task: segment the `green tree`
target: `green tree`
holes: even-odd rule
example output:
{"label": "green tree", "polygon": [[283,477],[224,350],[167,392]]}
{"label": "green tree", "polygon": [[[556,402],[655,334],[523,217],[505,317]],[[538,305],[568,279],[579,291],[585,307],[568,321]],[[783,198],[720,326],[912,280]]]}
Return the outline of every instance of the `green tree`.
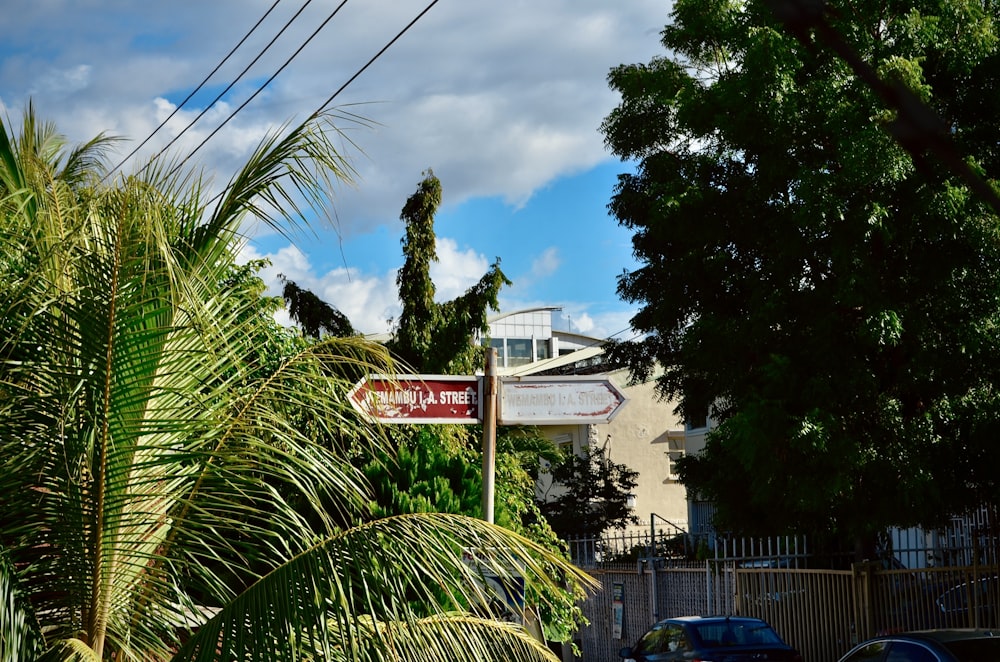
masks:
{"label": "green tree", "polygon": [[549,471],[556,491],[554,495],[539,502],[540,510],[556,533],[564,539],[569,536],[600,537],[607,529],[623,529],[627,526],[640,523],[627,503],[628,496],[637,485],[638,472],[623,464],[613,462],[604,447],[589,445],[580,456],[569,451],[550,466]]}
{"label": "green tree", "polygon": [[481,473],[478,468],[478,459],[466,452],[463,444],[451,449],[444,439],[448,436],[449,428],[421,425],[414,428],[410,434],[400,434],[397,452],[373,460],[366,465],[365,472],[373,486],[374,498],[372,506],[377,515],[384,516],[423,512],[436,512],[460,514],[480,514],[482,488]]}
{"label": "green tree", "polygon": [[[204,181],[154,164],[138,175],[103,185],[102,137],[74,151],[28,108],[20,135],[0,124],[0,583],[0,659],[144,660],[551,659],[550,653],[521,630],[469,614],[483,599],[459,552],[466,547],[489,549],[497,572],[519,566],[532,584],[556,586],[548,573],[553,566],[582,582],[586,579],[533,542],[463,515],[424,514],[365,521],[369,491],[351,456],[331,450],[296,424],[306,402],[317,424],[351,437],[373,457],[388,443],[384,433],[354,416],[343,395],[351,384],[334,365],[392,371],[386,351],[357,337],[287,344],[267,317],[274,302],[260,299],[257,281],[234,263],[242,223],[252,215],[291,235],[300,226],[300,202],[322,202],[325,177],[345,177],[345,167],[333,144],[331,116],[319,117],[267,139],[210,205]],[[278,341],[276,352],[261,352],[251,340]],[[294,504],[284,497],[291,489],[299,495]]]}
{"label": "green tree", "polygon": [[[966,472],[970,460],[990,451],[985,423],[998,418],[994,389],[1000,364],[997,329],[1000,258],[997,216],[947,164],[919,146],[948,139],[975,173],[992,179],[1000,167],[995,112],[1000,85],[999,7],[978,1],[862,2],[839,0],[809,5],[823,13],[823,35],[802,2],[676,2],[661,40],[669,55],[611,70],[608,81],[623,99],[602,126],[610,150],[637,165],[634,173],[621,175],[609,209],[630,230],[640,267],[619,277],[619,295],[641,305],[632,326],[646,335],[641,342],[610,347],[612,355],[642,377],[661,364],[660,392],[679,399],[681,414],[694,421],[709,410],[717,424],[702,455],[681,462],[680,473],[688,488],[717,503],[719,527],[745,532],[830,531],[863,542],[887,525],[929,524],[998,495],[996,471]],[[937,116],[946,131],[931,135],[937,124],[915,131],[860,72],[859,61],[891,86],[904,88],[930,112],[906,113],[905,118]],[[770,9],[773,4],[797,31],[789,33]],[[841,49],[825,48],[831,34]]]}
{"label": "green tree", "polygon": [[312,292],[301,288],[294,282],[289,280],[283,275],[278,275],[283,284],[282,297],[291,317],[302,329],[304,335],[317,339],[324,333],[340,337],[355,335],[355,331],[348,318],[339,310],[323,301]]}
{"label": "green tree", "polygon": [[437,260],[434,229],[434,216],[441,202],[441,182],[431,171],[427,171],[416,192],[409,197],[401,211],[401,219],[407,224],[403,243],[404,264],[397,276],[402,310],[390,348],[402,361],[421,373],[434,374],[472,374],[484,366],[483,348],[474,343],[477,334],[488,331],[487,312],[498,307],[498,295],[501,287],[510,283],[499,267],[499,258],[494,262],[487,273],[463,295],[447,302],[435,302],[435,286],[430,275],[430,265]]}

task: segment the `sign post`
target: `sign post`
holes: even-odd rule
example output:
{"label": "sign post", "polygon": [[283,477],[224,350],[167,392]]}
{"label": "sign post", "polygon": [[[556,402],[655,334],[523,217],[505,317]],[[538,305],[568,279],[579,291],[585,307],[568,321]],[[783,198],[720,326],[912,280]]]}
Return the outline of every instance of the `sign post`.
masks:
{"label": "sign post", "polygon": [[498,377],[496,349],[487,350],[485,376],[417,375],[401,375],[395,378],[384,375],[371,375],[357,383],[348,394],[349,401],[358,412],[381,423],[398,424],[442,423],[483,425],[482,460],[483,491],[482,500],[483,520],[494,523],[496,433],[498,425],[518,425],[592,424],[609,422],[626,403],[626,396],[606,378],[580,377]]}
{"label": "sign post", "polygon": [[495,348],[488,348],[486,359],[486,372],[483,389],[484,393],[483,421],[482,466],[483,493],[482,498],[482,515],[484,520],[494,524],[495,470],[496,431],[497,421],[497,373],[496,362],[497,354]]}

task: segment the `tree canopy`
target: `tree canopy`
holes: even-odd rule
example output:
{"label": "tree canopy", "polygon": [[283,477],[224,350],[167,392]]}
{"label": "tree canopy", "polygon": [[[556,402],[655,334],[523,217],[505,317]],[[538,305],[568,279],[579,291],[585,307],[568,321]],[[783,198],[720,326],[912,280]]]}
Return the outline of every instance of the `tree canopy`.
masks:
{"label": "tree canopy", "polygon": [[300,327],[304,335],[318,340],[324,333],[339,337],[354,336],[356,332],[345,314],[322,300],[311,291],[303,289],[293,281],[288,280],[284,275],[278,275],[283,284],[282,296],[290,316]]}
{"label": "tree canopy", "polygon": [[[995,212],[932,144],[946,143],[975,175],[992,183],[1000,170],[1000,127],[995,120],[1000,97],[1000,7],[975,0],[880,1],[834,0],[824,3],[781,2],[677,0],[661,38],[668,55],[613,69],[608,80],[622,100],[601,126],[611,151],[635,164],[635,171],[621,175],[609,208],[621,224],[634,232],[633,245],[640,267],[619,277],[619,294],[641,306],[631,323],[644,340],[610,347],[612,356],[646,377],[655,361],[663,366],[660,393],[679,399],[681,413],[695,421],[709,411],[717,424],[702,455],[681,462],[681,477],[693,492],[716,502],[719,526],[740,532],[831,531],[861,539],[889,525],[933,524],[950,514],[996,500],[1000,476],[973,459],[997,455],[991,437],[1000,413],[995,387],[1000,367],[1000,226]],[[888,86],[903,87],[922,112],[903,112],[859,72],[868,70]],[[929,127],[898,121],[903,117],[937,118]]]}

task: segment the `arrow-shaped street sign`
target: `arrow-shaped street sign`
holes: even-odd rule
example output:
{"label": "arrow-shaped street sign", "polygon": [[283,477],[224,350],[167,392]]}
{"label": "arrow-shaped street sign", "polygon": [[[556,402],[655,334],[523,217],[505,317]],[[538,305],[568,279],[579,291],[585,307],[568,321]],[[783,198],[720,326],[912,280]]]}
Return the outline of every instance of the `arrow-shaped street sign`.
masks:
{"label": "arrow-shaped street sign", "polygon": [[524,424],[529,425],[541,425],[607,423],[621,410],[628,398],[607,378],[575,377],[500,377],[498,416],[500,425]]}
{"label": "arrow-shaped street sign", "polygon": [[371,375],[356,384],[348,394],[349,401],[358,412],[383,423],[433,423],[476,424],[482,420],[480,382],[477,376],[423,375],[401,375],[395,378],[384,375]]}
{"label": "arrow-shaped street sign", "polygon": [[417,375],[401,375],[397,377],[375,374],[359,381],[348,393],[348,400],[359,413],[382,423],[422,423],[483,424],[483,518],[493,523],[496,425],[534,425],[608,423],[627,401],[624,394],[607,379],[586,377],[506,377],[498,379],[496,372],[496,350],[489,351],[485,376]]}

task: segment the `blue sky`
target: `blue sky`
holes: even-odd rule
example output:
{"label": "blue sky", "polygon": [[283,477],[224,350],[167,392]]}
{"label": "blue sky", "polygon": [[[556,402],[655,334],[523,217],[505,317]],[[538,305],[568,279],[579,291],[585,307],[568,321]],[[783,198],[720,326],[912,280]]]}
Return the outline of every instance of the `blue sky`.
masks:
{"label": "blue sky", "polygon": [[[513,285],[500,294],[503,313],[538,305],[559,305],[575,331],[603,338],[627,329],[633,307],[617,299],[616,276],[634,266],[629,235],[606,212],[617,174],[627,169],[605,150],[599,124],[618,101],[605,82],[611,67],[663,55],[657,35],[669,18],[669,4],[662,0],[513,0],[505,3],[441,0],[334,100],[367,122],[338,121],[352,141],[343,150],[357,171],[356,182],[334,190],[328,215],[337,226],[317,224],[317,236],[293,248],[272,235],[254,234],[245,257],[267,257],[274,265],[263,274],[276,290],[280,272],[342,310],[364,332],[381,332],[398,312],[394,278],[402,262],[400,209],[429,167],[441,179],[445,198],[435,223],[440,261],[432,271],[440,299],[455,297],[478,279],[496,257]],[[134,172],[171,141],[168,158],[183,159],[304,44],[339,3],[260,0],[180,0],[131,3],[118,0],[7,0],[0,21],[0,111],[14,124],[30,99],[41,117],[52,121],[73,142],[87,140],[102,131],[132,139],[119,149],[123,158],[173,112],[172,118],[122,170]],[[265,134],[309,115],[431,3],[426,0],[350,0],[263,91],[221,129],[188,162],[222,184]],[[177,107],[274,3],[271,14],[186,106]],[[217,105],[205,108],[260,53],[259,60]],[[302,6],[303,12],[266,51],[265,46]]]}

